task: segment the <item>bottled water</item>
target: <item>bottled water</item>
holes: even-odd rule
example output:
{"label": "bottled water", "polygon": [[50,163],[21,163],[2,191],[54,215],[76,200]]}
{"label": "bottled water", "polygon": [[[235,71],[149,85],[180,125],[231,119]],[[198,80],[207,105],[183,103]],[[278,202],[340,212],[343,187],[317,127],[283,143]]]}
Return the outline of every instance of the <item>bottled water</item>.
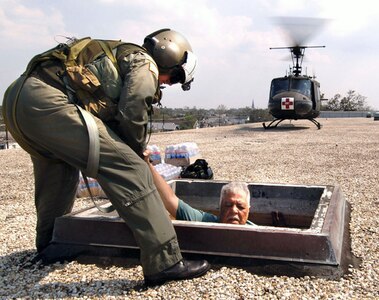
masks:
{"label": "bottled water", "polygon": [[196,143],[192,142],[186,142],[181,144],[171,145],[167,146],[165,150],[165,158],[168,159],[176,159],[189,158],[195,156],[199,154],[199,149]]}
{"label": "bottled water", "polygon": [[160,149],[157,145],[148,145],[147,148],[151,153],[150,158],[153,162],[154,164],[158,164],[162,161]]}
{"label": "bottled water", "polygon": [[183,168],[172,165],[164,163],[161,163],[154,166],[156,170],[166,181],[178,178],[181,172],[182,169]]}

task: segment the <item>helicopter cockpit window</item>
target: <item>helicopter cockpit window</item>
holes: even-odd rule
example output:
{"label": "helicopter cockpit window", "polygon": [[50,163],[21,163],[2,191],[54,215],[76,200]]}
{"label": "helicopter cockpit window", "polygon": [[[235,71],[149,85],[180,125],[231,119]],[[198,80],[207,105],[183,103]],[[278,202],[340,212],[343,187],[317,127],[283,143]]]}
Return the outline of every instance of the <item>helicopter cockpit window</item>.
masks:
{"label": "helicopter cockpit window", "polygon": [[291,90],[294,90],[299,92],[309,97],[311,96],[311,87],[312,89],[311,81],[308,79],[292,79],[291,84]]}
{"label": "helicopter cockpit window", "polygon": [[272,80],[271,87],[271,97],[281,92],[288,91],[289,89],[289,78],[280,78]]}

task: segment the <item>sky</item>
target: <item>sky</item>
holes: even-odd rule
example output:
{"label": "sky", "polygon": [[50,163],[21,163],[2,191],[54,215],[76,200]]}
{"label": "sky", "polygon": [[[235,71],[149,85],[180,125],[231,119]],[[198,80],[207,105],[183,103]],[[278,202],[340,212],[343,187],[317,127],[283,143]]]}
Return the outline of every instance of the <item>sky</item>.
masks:
{"label": "sky", "polygon": [[325,45],[325,48],[306,50],[302,69],[309,75],[317,77],[325,98],[330,98],[338,94],[345,96],[350,89],[367,98],[366,103],[374,109],[379,110],[379,99],[377,93],[379,58],[379,3],[374,0],[227,0],[67,0],[0,0],[0,105],[6,88],[24,71],[30,59],[36,54],[54,47],[57,43],[66,41],[66,37],[86,37],[121,40],[141,45],[145,36],[160,28],[170,28],[183,34],[189,41],[198,59],[198,66],[191,90],[184,92],[178,84],[163,90],[162,105],[171,108],[191,107],[210,109],[222,105],[228,108],[251,107],[253,101],[255,108],[266,108],[271,80],[276,77],[284,76],[292,63],[289,50],[269,50],[270,47],[291,46],[292,42],[277,22],[279,17],[320,18],[324,23],[323,27],[313,31],[313,35],[304,42],[305,46]]}

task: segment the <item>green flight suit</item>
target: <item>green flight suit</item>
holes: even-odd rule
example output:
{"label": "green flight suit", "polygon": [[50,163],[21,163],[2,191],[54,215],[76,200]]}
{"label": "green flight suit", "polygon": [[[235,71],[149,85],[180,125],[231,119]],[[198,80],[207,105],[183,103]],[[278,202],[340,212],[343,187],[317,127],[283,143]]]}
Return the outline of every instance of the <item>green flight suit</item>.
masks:
{"label": "green flight suit", "polygon": [[[98,170],[96,178],[113,205],[132,231],[141,250],[141,263],[145,275],[152,275],[170,267],[182,259],[175,231],[154,184],[149,168],[140,156],[145,146],[146,128],[148,120],[148,113],[158,88],[157,67],[146,52],[140,51],[125,57],[117,57],[122,76],[122,86],[116,98],[118,104],[116,116],[111,122],[106,122],[94,116],[99,132],[100,153]],[[3,113],[8,129],[23,148],[31,154],[34,169],[35,183],[35,202],[37,214],[36,239],[37,250],[42,251],[51,241],[55,218],[70,212],[73,206],[78,182],[78,170],[86,170],[88,158],[89,144],[88,132],[83,118],[78,109],[70,100],[64,90],[59,85],[46,83],[46,77],[37,75],[27,78],[19,94],[18,101],[14,101],[24,77],[21,77],[7,89],[3,103]]]}

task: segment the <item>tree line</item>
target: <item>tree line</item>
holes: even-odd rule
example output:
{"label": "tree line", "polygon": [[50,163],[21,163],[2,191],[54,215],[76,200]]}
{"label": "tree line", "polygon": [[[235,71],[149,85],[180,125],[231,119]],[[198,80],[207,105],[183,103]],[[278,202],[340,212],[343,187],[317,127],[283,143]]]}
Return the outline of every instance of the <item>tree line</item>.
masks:
{"label": "tree line", "polygon": [[373,109],[369,106],[368,106],[366,101],[367,97],[361,95],[353,90],[349,90],[345,96],[338,94],[335,95],[331,98],[327,100],[327,102],[322,104],[322,110],[333,111],[369,111]]}
{"label": "tree line", "polygon": [[[185,106],[182,108],[159,107],[154,109],[154,113],[152,116],[152,121],[167,122],[173,122],[180,125],[180,129],[186,129],[193,128],[195,122],[212,117],[232,117],[243,119],[247,122],[264,122],[272,120],[272,116],[269,114],[268,109],[254,109],[250,107],[238,108],[228,108],[222,104],[217,107],[218,108],[207,109]],[[373,109],[367,105],[367,97],[361,95],[353,90],[349,90],[344,97],[339,93],[327,100],[323,101],[321,110],[332,111],[371,111]],[[4,131],[5,127],[2,114],[0,114],[0,131]]]}

